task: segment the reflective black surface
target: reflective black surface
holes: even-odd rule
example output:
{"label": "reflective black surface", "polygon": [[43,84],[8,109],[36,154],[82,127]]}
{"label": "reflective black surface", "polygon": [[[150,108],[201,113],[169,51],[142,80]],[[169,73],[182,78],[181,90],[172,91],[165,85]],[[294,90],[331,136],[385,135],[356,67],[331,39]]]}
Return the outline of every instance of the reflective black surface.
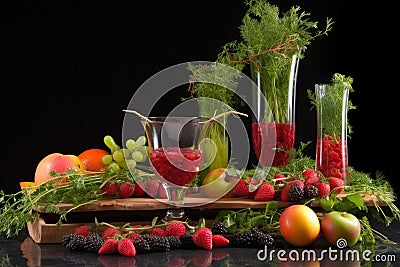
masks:
{"label": "reflective black surface", "polygon": [[[134,257],[127,257],[116,255],[99,255],[86,252],[77,252],[69,251],[60,244],[37,244],[30,238],[25,230],[21,231],[19,235],[11,238],[0,238],[0,267],[19,266],[60,266],[101,266],[108,267],[113,266],[117,267],[126,266],[166,266],[170,267],[175,266],[246,266],[400,266],[400,252],[399,248],[400,236],[400,222],[394,222],[388,227],[372,222],[375,228],[397,243],[390,245],[379,242],[374,248],[364,247],[341,249],[329,247],[323,239],[318,239],[310,248],[293,248],[279,240],[273,252],[271,248],[264,252],[258,249],[238,248],[215,248],[211,251],[199,249],[192,250],[186,249],[172,250],[165,252],[142,254],[138,254]],[[312,259],[315,254],[317,261],[291,261],[290,257],[300,257],[304,256],[306,260],[309,254]],[[353,255],[358,255],[361,260],[352,260]],[[364,257],[372,259],[369,261],[364,259]],[[288,261],[279,260],[281,259],[287,259]]]}

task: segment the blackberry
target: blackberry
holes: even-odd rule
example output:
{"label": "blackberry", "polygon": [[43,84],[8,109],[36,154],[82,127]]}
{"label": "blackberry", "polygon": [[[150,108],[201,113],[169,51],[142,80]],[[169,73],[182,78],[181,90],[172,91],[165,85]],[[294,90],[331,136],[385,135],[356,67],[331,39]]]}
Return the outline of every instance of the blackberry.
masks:
{"label": "blackberry", "polygon": [[270,247],[273,245],[274,241],[273,237],[269,234],[263,232],[257,229],[252,229],[252,230],[254,237],[254,244],[253,242],[254,247],[260,248],[264,248],[265,246]]}
{"label": "blackberry", "polygon": [[182,248],[188,249],[192,249],[197,248],[197,246],[194,242],[193,239],[193,235],[191,234],[186,233],[179,238],[182,244]]}
{"label": "blackberry", "polygon": [[84,246],[83,250],[88,252],[97,253],[98,251],[105,241],[98,233],[92,233],[92,234],[86,237],[84,242]]}
{"label": "blackberry", "polygon": [[249,230],[243,230],[233,234],[229,239],[230,241],[230,246],[235,247],[250,248],[254,246],[253,241],[254,243],[254,235],[253,231]]}
{"label": "blackberry", "polygon": [[72,239],[74,235],[75,234],[70,233],[72,234],[67,234],[63,236],[62,240],[62,244],[65,248],[67,245]]}
{"label": "blackberry", "polygon": [[304,192],[302,188],[298,184],[294,184],[290,186],[289,193],[289,200],[292,202],[296,202],[302,200],[304,197]]}
{"label": "blackberry", "polygon": [[134,244],[135,248],[138,253],[145,253],[150,252],[150,246],[148,242],[141,236],[139,236],[135,238]]}
{"label": "blackberry", "polygon": [[318,195],[318,189],[315,185],[311,184],[306,184],[304,187],[304,198],[309,199],[316,198]]}
{"label": "blackberry", "polygon": [[182,242],[178,237],[172,236],[168,236],[167,238],[170,245],[170,249],[178,249],[182,247]]}
{"label": "blackberry", "polygon": [[211,229],[212,233],[212,234],[217,235],[215,234],[223,235],[223,236],[227,234],[228,233],[228,229],[226,225],[221,222],[214,222],[212,225]]}
{"label": "blackberry", "polygon": [[143,237],[148,243],[150,248],[151,253],[152,252],[162,252],[169,251],[170,249],[170,245],[168,240],[167,237],[158,236],[147,234],[143,235]]}
{"label": "blackberry", "polygon": [[69,242],[66,246],[69,250],[76,251],[82,251],[84,248],[85,241],[85,237],[81,235],[76,235],[74,234]]}

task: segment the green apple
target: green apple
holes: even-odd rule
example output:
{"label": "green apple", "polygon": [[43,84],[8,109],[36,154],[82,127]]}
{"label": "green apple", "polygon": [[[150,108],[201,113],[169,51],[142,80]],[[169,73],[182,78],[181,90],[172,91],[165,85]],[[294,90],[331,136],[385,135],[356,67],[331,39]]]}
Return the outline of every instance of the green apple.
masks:
{"label": "green apple", "polygon": [[211,198],[218,198],[222,197],[228,193],[235,185],[236,181],[227,175],[225,168],[217,168],[207,173],[203,180],[201,190],[201,194],[206,197]]}
{"label": "green apple", "polygon": [[348,247],[355,245],[359,239],[361,231],[361,225],[359,219],[354,215],[350,213],[337,211],[331,211],[324,216],[321,221],[321,230],[324,237],[330,244],[343,248],[344,247],[343,243],[339,244],[338,239],[345,239]]}

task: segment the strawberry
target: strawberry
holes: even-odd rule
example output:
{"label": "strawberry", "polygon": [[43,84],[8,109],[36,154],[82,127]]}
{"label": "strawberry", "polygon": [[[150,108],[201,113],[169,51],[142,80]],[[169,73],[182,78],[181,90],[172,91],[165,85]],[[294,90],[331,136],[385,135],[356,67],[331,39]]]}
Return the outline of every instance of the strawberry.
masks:
{"label": "strawberry", "polygon": [[159,227],[154,227],[156,228],[153,228],[149,230],[148,231],[149,234],[156,236],[160,236],[165,237],[167,236],[165,231],[164,229]]}
{"label": "strawberry", "polygon": [[139,236],[143,236],[141,234],[133,232],[134,233],[129,234],[128,238],[131,239],[132,242],[136,241],[134,240]]}
{"label": "strawberry", "polygon": [[161,185],[159,185],[158,192],[158,197],[161,199],[167,199],[167,195],[165,187]]}
{"label": "strawberry", "polygon": [[249,185],[245,179],[240,179],[237,183],[233,189],[233,194],[237,196],[244,196],[248,197],[251,193],[249,191]]}
{"label": "strawberry", "polygon": [[191,261],[194,265],[195,266],[200,267],[204,267],[211,266],[213,258],[212,260],[213,251],[201,251],[201,250],[195,254],[192,258]]}
{"label": "strawberry", "polygon": [[135,197],[140,197],[145,195],[146,194],[145,190],[146,186],[144,182],[142,181],[136,181],[136,184],[134,194]]}
{"label": "strawberry", "polygon": [[331,191],[335,189],[337,190],[337,194],[339,194],[343,193],[344,189],[343,187],[344,185],[344,181],[342,179],[334,177],[329,177],[328,179],[328,183],[329,181]]}
{"label": "strawberry", "polygon": [[99,254],[117,254],[118,252],[118,246],[119,242],[116,239],[110,238],[106,240],[105,241],[101,247],[99,248],[98,253]]}
{"label": "strawberry", "polygon": [[276,173],[273,178],[274,179],[276,184],[282,184],[285,179],[286,181],[286,179],[285,175],[284,175],[280,173]]}
{"label": "strawberry", "polygon": [[74,234],[76,235],[80,235],[86,237],[92,234],[92,232],[89,226],[87,225],[83,225],[79,227],[75,230]]}
{"label": "strawberry", "polygon": [[121,255],[129,257],[132,257],[136,255],[136,250],[134,245],[131,239],[127,238],[122,238],[118,243],[118,253]]}
{"label": "strawberry", "polygon": [[222,235],[217,234],[212,236],[212,247],[225,247],[229,245],[229,240],[225,237]]}
{"label": "strawberry", "polygon": [[321,198],[328,196],[330,193],[330,186],[329,184],[324,182],[320,182],[317,186],[318,190],[318,197]]}
{"label": "strawberry", "polygon": [[165,229],[165,232],[167,236],[174,236],[179,238],[181,236],[186,233],[186,228],[184,224],[182,222],[178,221],[175,221],[168,224]]}
{"label": "strawberry", "polygon": [[105,240],[112,238],[114,238],[115,235],[120,235],[121,233],[121,231],[111,226],[108,227],[104,230],[102,234],[102,238]]}
{"label": "strawberry", "polygon": [[289,196],[289,191],[291,186],[295,184],[298,184],[303,191],[304,187],[304,182],[300,180],[293,180],[281,189],[280,195],[280,199],[285,202],[290,201]]}
{"label": "strawberry", "polygon": [[193,235],[193,240],[196,245],[207,250],[211,250],[212,248],[212,237],[213,235],[211,229],[207,228],[208,227],[204,227],[195,231],[195,232]]}
{"label": "strawberry", "polygon": [[288,202],[289,200],[289,191],[291,186],[289,185],[291,184],[289,184],[285,186],[281,189],[280,194],[280,199],[285,202]]}
{"label": "strawberry", "polygon": [[170,267],[175,267],[186,266],[187,264],[185,259],[181,257],[176,257],[178,258],[174,258],[170,260],[169,260],[168,264],[165,266]]}
{"label": "strawberry", "polygon": [[275,190],[273,186],[271,184],[267,183],[263,183],[257,190],[254,197],[254,200],[259,201],[269,201],[273,199],[275,195]]}
{"label": "strawberry", "polygon": [[119,187],[118,193],[119,193],[120,198],[126,198],[130,197],[134,194],[135,188],[135,186],[129,181],[124,181]]}
{"label": "strawberry", "polygon": [[118,187],[117,183],[113,182],[108,182],[101,188],[101,192],[105,195],[103,196],[112,196],[118,192]]}
{"label": "strawberry", "polygon": [[153,197],[157,195],[159,186],[159,182],[155,180],[151,179],[148,179],[146,183],[146,190],[147,194]]}

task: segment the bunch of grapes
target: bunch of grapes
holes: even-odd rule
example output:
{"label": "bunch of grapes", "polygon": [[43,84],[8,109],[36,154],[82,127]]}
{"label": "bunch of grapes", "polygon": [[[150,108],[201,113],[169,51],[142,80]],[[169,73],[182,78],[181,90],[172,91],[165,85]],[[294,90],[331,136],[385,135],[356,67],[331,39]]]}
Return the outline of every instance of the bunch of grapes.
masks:
{"label": "bunch of grapes", "polygon": [[129,169],[131,170],[137,167],[136,166],[137,162],[143,162],[147,160],[148,150],[146,144],[147,141],[145,136],[139,136],[136,140],[132,139],[127,139],[125,143],[125,147],[122,147],[117,144],[111,135],[106,135],[104,138],[104,142],[106,146],[111,150],[110,155],[106,155],[102,157],[102,162],[107,165],[110,171],[115,172],[121,169]]}

